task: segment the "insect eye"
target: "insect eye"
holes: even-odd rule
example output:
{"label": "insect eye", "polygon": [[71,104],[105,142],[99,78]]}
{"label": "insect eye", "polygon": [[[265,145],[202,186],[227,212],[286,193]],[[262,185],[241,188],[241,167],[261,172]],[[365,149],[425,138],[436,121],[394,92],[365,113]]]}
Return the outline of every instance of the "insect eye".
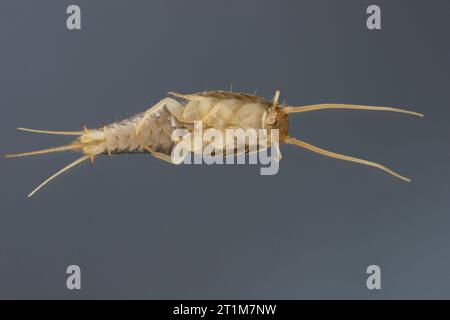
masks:
{"label": "insect eye", "polygon": [[269,115],[266,120],[267,124],[274,124],[276,121],[276,117],[273,115]]}

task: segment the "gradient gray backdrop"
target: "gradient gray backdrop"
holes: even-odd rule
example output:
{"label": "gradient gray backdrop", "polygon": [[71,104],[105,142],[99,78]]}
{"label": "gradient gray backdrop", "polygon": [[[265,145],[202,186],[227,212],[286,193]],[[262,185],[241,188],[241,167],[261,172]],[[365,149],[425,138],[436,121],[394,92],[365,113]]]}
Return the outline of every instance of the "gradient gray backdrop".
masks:
{"label": "gradient gray backdrop", "polygon": [[[0,298],[293,298],[450,298],[450,148],[449,41],[450,1],[257,1],[157,0],[147,1],[0,1],[0,149],[3,154],[62,144],[70,138],[16,132],[15,127],[78,130],[83,124],[91,128],[146,110],[171,90],[190,93],[208,88],[254,92],[270,99],[278,88],[288,103],[299,105],[328,102],[399,106],[426,113],[425,119],[397,114],[356,111],[323,111],[293,116],[290,134],[327,149],[380,162],[414,179],[410,185],[375,169],[328,158],[291,146],[284,146],[279,175],[261,177],[257,166],[172,166],[144,154],[98,158],[94,166],[87,162],[56,180],[30,200],[25,195],[50,174],[77,157],[74,153],[58,154],[29,158],[0,160]],[[82,7],[82,31],[68,31],[65,22],[67,5],[74,3]],[[66,266],[77,263],[82,269],[82,290],[77,292],[66,290]],[[366,289],[366,266],[377,263],[382,269],[382,290],[374,292]],[[366,7],[375,3],[382,7],[382,31],[369,31],[366,27]]]}

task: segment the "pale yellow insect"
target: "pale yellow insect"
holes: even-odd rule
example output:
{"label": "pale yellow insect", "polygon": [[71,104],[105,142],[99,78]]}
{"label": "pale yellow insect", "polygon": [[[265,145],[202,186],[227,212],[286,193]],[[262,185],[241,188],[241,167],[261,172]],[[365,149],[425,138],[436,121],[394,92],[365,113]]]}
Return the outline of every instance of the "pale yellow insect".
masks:
{"label": "pale yellow insect", "polygon": [[[195,122],[200,122],[207,128],[214,128],[222,131],[230,128],[255,129],[278,130],[280,142],[295,145],[329,157],[358,163],[380,169],[404,181],[411,180],[380,164],[328,151],[289,136],[288,131],[288,114],[306,112],[325,109],[344,109],[390,111],[404,113],[416,116],[424,117],[419,113],[397,108],[341,104],[321,104],[298,107],[279,105],[279,91],[277,91],[272,102],[253,94],[224,91],[207,91],[193,94],[182,94],[169,92],[170,97],[163,99],[143,113],[124,120],[106,125],[98,129],[85,129],[81,131],[53,131],[18,128],[23,131],[61,135],[79,136],[72,142],[63,146],[23,153],[7,155],[5,157],[17,157],[72,150],[82,152],[82,156],[45,180],[28,195],[30,197],[50,181],[62,173],[90,158],[93,162],[95,157],[101,154],[114,154],[147,152],[159,159],[174,163],[171,153],[176,143],[170,138],[175,129],[184,129],[190,134],[194,132]],[[246,145],[244,150],[249,150],[251,146]],[[199,150],[190,149],[194,153]]]}

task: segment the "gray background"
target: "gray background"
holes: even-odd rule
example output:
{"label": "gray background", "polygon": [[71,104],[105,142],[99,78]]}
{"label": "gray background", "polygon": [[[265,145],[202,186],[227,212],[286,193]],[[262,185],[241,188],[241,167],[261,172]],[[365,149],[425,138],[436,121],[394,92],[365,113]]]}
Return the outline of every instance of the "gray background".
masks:
{"label": "gray background", "polygon": [[[18,152],[65,143],[68,137],[36,135],[14,131],[17,126],[50,129],[78,130],[83,124],[92,128],[145,110],[164,96],[167,91],[193,92],[205,89],[229,89],[231,82],[236,91],[252,91],[270,99],[277,88],[289,104],[300,105],[325,102],[353,103],[407,107],[427,114],[424,119],[389,113],[346,111],[323,111],[293,116],[290,134],[325,148],[385,164],[414,179],[410,185],[377,170],[328,158],[291,146],[282,146],[283,158],[278,176],[260,176],[258,166],[172,166],[146,155],[135,155],[98,158],[94,167],[87,162],[56,180],[30,200],[25,195],[50,174],[77,157],[70,153],[15,159],[0,159],[0,298],[291,298],[450,298],[450,168],[449,24],[450,5],[449,1],[375,1],[382,9],[382,31],[370,31],[365,27],[366,9],[373,1],[171,1],[0,1],[0,104],[1,108],[0,149],[3,153]],[[82,7],[82,31],[67,31],[65,8],[75,2]],[[77,263],[82,269],[82,290],[77,292],[66,290],[66,266]],[[366,267],[372,263],[382,266],[382,291],[366,290]]]}

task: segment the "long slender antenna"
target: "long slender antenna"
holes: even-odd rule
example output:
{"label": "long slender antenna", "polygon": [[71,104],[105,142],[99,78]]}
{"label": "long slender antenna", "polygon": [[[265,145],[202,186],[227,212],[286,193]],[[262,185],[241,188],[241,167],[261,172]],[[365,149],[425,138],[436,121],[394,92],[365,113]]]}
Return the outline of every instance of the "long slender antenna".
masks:
{"label": "long slender antenna", "polygon": [[293,113],[297,113],[313,111],[317,110],[330,109],[341,109],[362,110],[386,111],[403,113],[420,117],[423,117],[424,115],[420,113],[398,108],[387,107],[377,106],[353,105],[349,104],[315,104],[317,105],[312,105],[297,107],[289,106],[284,108],[283,111],[288,114]]}
{"label": "long slender antenna", "polygon": [[57,152],[71,150],[80,149],[83,147],[82,144],[68,144],[70,145],[65,145],[63,146],[45,149],[28,152],[13,154],[9,154],[5,155],[6,158],[10,158],[28,156],[42,154]]}
{"label": "long slender antenna", "polygon": [[80,136],[87,132],[79,131],[58,131],[42,130],[32,129],[19,127],[17,130],[29,132],[46,134],[63,135],[69,135]]}
{"label": "long slender antenna", "polygon": [[49,182],[61,174],[67,171],[78,164],[90,158],[90,155],[85,155],[81,157],[63,168],[54,174],[52,175],[38,186],[26,197],[30,197],[32,196],[39,190],[43,187]]}
{"label": "long slender antenna", "polygon": [[402,180],[407,182],[411,182],[410,179],[399,174],[380,164],[361,159],[339,154],[319,148],[303,141],[287,136],[283,142],[301,147],[317,153],[329,157],[338,159],[357,163],[377,168],[382,170],[389,174]]}
{"label": "long slender antenna", "polygon": [[280,95],[280,91],[278,90],[276,90],[273,100],[273,107],[276,108],[278,107],[279,99]]}

